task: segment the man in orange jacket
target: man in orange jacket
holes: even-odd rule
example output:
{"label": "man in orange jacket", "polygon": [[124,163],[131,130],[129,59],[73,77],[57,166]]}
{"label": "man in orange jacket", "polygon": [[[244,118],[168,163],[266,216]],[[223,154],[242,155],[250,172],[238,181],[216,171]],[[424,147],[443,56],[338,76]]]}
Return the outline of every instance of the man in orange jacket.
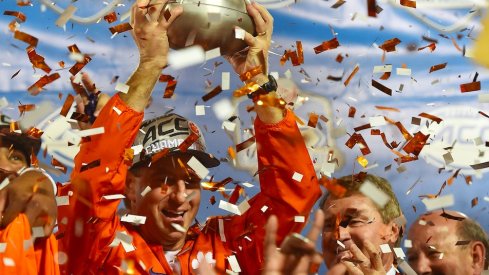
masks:
{"label": "man in orange jacket", "polygon": [[0,115],[0,230],[0,274],[32,274],[55,275],[59,274],[59,268],[57,262],[57,242],[52,232],[56,219],[56,202],[54,198],[55,190],[54,180],[42,170],[35,168],[31,168],[31,155],[37,155],[41,142],[39,138],[31,136],[27,133],[18,133],[10,130],[11,119],[4,115]]}
{"label": "man in orange jacket", "polygon": [[[245,274],[259,274],[263,264],[264,225],[271,214],[276,215],[280,222],[277,234],[278,244],[288,233],[302,231],[304,221],[321,193],[313,166],[292,112],[272,103],[278,101],[274,92],[253,98],[265,104],[256,104],[255,137],[257,143],[261,192],[236,210],[240,215],[210,218],[204,227],[191,226],[200,206],[200,182],[206,174],[206,169],[218,165],[219,161],[205,151],[205,143],[200,131],[196,125],[180,116],[172,114],[142,122],[144,109],[150,98],[154,85],[167,61],[168,45],[166,29],[181,11],[174,11],[168,21],[161,14],[164,0],[152,1],[152,8],[146,9],[144,4],[133,8],[134,36],[140,52],[140,65],[126,84],[130,87],[127,94],[119,93],[112,97],[99,114],[92,127],[104,127],[104,134],[91,137],[90,141],[84,142],[76,159],[71,183],[62,192],[71,192],[70,205],[60,207],[60,240],[68,255],[67,274],[194,274],[202,262],[210,262],[221,275],[228,270]],[[250,47],[245,60],[230,60],[237,73],[242,73],[257,65],[265,68],[273,29],[273,18],[264,8],[256,4],[247,4],[248,13],[254,18],[257,36],[246,33],[245,40]],[[276,89],[264,72],[250,80],[262,86],[261,93]],[[130,167],[131,145],[144,148],[147,154]],[[125,197],[131,215],[118,216],[116,212],[122,197]]]}

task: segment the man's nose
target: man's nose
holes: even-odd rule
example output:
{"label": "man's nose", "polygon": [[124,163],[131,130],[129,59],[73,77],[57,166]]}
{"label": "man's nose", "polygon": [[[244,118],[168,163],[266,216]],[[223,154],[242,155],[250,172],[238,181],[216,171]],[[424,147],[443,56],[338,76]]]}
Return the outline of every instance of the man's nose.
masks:
{"label": "man's nose", "polygon": [[351,238],[349,230],[349,227],[344,227],[340,226],[338,227],[339,235],[339,239],[337,239],[343,243],[346,241],[350,240]]}
{"label": "man's nose", "polygon": [[410,262],[411,267],[415,270],[418,275],[428,275],[432,273],[430,262],[430,260],[423,252],[419,252],[419,254],[415,262]]}
{"label": "man's nose", "polygon": [[178,180],[177,183],[172,186],[171,190],[170,199],[171,199],[175,202],[182,204],[186,201],[187,196],[185,182],[182,180]]}

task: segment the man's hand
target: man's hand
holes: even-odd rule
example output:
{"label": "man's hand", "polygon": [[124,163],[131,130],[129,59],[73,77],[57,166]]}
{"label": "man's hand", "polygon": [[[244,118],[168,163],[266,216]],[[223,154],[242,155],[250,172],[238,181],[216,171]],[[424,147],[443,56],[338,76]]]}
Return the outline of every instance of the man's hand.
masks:
{"label": "man's hand", "polygon": [[168,0],[139,0],[132,6],[131,26],[133,27],[132,34],[136,44],[139,48],[140,60],[140,64],[150,64],[162,70],[167,64],[167,59],[169,48],[169,44],[167,34],[167,30],[170,25],[183,11],[181,6],[172,9],[171,14],[165,14],[164,7]]}
{"label": "man's hand", "polygon": [[352,259],[355,263],[352,261],[344,260],[340,263],[334,266],[328,273],[328,275],[342,275],[346,274],[351,275],[385,275],[386,271],[384,269],[381,256],[381,252],[369,241],[367,239],[364,243],[365,250],[362,252],[355,244],[351,244],[349,248],[348,248],[352,255]]}
{"label": "man's hand", "polygon": [[263,73],[250,80],[261,85],[269,80],[267,80],[268,70],[268,51],[270,47],[273,30],[273,18],[269,12],[262,6],[255,2],[252,4],[247,4],[246,6],[248,14],[251,16],[255,24],[255,30],[258,35],[254,36],[246,31],[244,40],[249,47],[246,49],[231,56],[227,56],[225,57],[232,66],[236,73],[241,74],[257,66],[262,66]]}
{"label": "man's hand", "polygon": [[[104,93],[101,93],[96,87],[95,83],[91,79],[87,73],[82,72],[81,84],[73,82],[75,78],[74,76],[70,77],[70,80],[74,91],[79,95],[81,100],[76,100],[76,111],[79,113],[85,114],[89,116],[97,117],[100,111],[110,98],[110,96]],[[82,130],[90,129],[92,125],[92,121],[84,122],[78,121],[79,128]]]}
{"label": "man's hand", "polygon": [[324,221],[324,215],[322,210],[318,210],[315,216],[314,223],[306,239],[302,239],[299,241],[289,241],[285,240],[280,250],[277,249],[276,242],[276,233],[278,229],[278,219],[274,216],[270,217],[266,226],[266,233],[264,250],[265,256],[265,267],[261,275],[276,275],[283,274],[306,275],[317,271],[310,272],[315,269],[322,263],[322,258],[320,254],[316,252],[315,247],[316,241],[322,230]]}
{"label": "man's hand", "polygon": [[27,217],[31,227],[43,227],[45,236],[50,235],[54,227],[57,215],[57,207],[51,180],[46,177],[43,173],[36,171],[28,171],[17,177],[10,177],[11,180],[8,186],[0,191],[0,214],[1,216],[0,227],[3,228],[13,221],[20,213],[24,213]]}

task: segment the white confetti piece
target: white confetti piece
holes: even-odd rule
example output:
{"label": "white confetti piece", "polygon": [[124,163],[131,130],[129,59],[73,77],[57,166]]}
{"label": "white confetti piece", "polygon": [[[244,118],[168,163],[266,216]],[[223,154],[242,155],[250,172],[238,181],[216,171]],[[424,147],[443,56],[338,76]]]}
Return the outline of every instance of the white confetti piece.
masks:
{"label": "white confetti piece", "polygon": [[418,223],[419,225],[424,226],[428,223],[424,220],[419,220]]}
{"label": "white confetti piece", "polygon": [[40,238],[45,236],[44,228],[40,226],[36,227],[32,227],[32,237],[35,238]]}
{"label": "white confetti piece", "polygon": [[303,175],[297,172],[294,172],[293,177],[292,175],[292,179],[298,182],[301,182],[303,177]]}
{"label": "white confetti piece", "polygon": [[226,98],[222,98],[213,104],[212,108],[217,118],[222,121],[227,119],[233,115],[234,113],[235,108],[230,100]]}
{"label": "white confetti piece", "polygon": [[392,70],[392,65],[382,65],[378,66],[374,66],[373,74],[374,73],[380,73],[391,72]]}
{"label": "white confetti piece", "polygon": [[226,121],[223,121],[222,125],[222,129],[229,131],[234,132],[234,131],[236,127],[236,123],[225,120]]}
{"label": "white confetti piece", "polygon": [[146,186],[144,190],[140,193],[142,197],[143,196],[144,196],[151,191],[151,187],[147,186]]}
{"label": "white confetti piece", "polygon": [[325,174],[326,176],[331,177],[334,172],[336,167],[336,163],[332,162],[323,162],[322,166],[321,167],[321,173]]}
{"label": "white confetti piece", "polygon": [[376,127],[386,125],[387,123],[384,117],[382,116],[376,116],[372,117],[369,117],[369,122],[371,126],[372,127]]}
{"label": "white confetti piece", "polygon": [[0,190],[4,189],[10,182],[8,177],[6,177],[0,184]]}
{"label": "white confetti piece", "polygon": [[179,224],[175,223],[171,223],[172,227],[173,227],[178,231],[182,233],[186,233],[187,231],[184,227]]}
{"label": "white confetti piece", "polygon": [[247,182],[243,182],[242,185],[248,188],[252,188],[255,186],[252,184]]}
{"label": "white confetti piece", "polygon": [[6,251],[7,243],[0,243],[0,253],[4,253]]}
{"label": "white confetti piece", "polygon": [[60,206],[69,205],[69,196],[57,196],[56,198],[56,202],[57,206]]}
{"label": "white confetti piece", "polygon": [[431,199],[426,198],[421,201],[426,205],[427,211],[430,211],[442,208],[447,207],[453,206],[454,202],[454,198],[453,194],[450,194],[436,198],[432,199]]}
{"label": "white confetti piece", "polygon": [[380,246],[381,252],[385,254],[388,253],[392,253],[392,251],[389,245],[390,244],[381,244]]}
{"label": "white confetti piece", "polygon": [[198,177],[202,179],[206,177],[209,173],[209,170],[199,161],[194,157],[192,157],[187,163],[188,166],[193,170],[194,170]]}
{"label": "white confetti piece", "polygon": [[205,114],[205,105],[197,105],[196,104],[195,109],[196,116],[204,116]]}
{"label": "white confetti piece", "polygon": [[138,225],[143,224],[145,224],[146,218],[146,216],[141,216],[128,214],[121,216],[121,222],[127,222]]}
{"label": "white confetti piece", "polygon": [[407,68],[397,68],[396,71],[397,75],[406,76],[411,76],[411,69]]}
{"label": "white confetti piece", "polygon": [[108,200],[124,199],[125,197],[124,195],[120,194],[114,194],[112,195],[108,195],[102,196],[103,199]]}
{"label": "white confetti piece", "polygon": [[222,242],[226,242],[226,240],[224,228],[224,221],[222,219],[218,219],[219,232],[220,238]]}
{"label": "white confetti piece", "polygon": [[481,103],[489,103],[489,94],[479,94],[478,97],[478,101]]}
{"label": "white confetti piece", "polygon": [[96,127],[98,128],[87,129],[89,130],[84,130],[77,132],[77,135],[81,138],[89,136],[92,136],[102,134],[105,132],[105,128],[103,127]]}
{"label": "white confetti piece", "polygon": [[245,35],[246,31],[243,29],[239,28],[235,28],[235,38],[237,39],[244,40]]}
{"label": "white confetti piece", "polygon": [[399,266],[406,275],[417,275],[417,274],[410,266],[406,261],[400,261]]}
{"label": "white confetti piece", "polygon": [[271,77],[272,75],[277,81],[279,78],[279,72],[275,71],[271,72],[270,73]]}
{"label": "white confetti piece", "polygon": [[77,9],[78,8],[72,5],[71,5],[66,8],[56,21],[55,23],[57,27],[64,27],[68,21],[72,18],[73,15],[76,11]]}
{"label": "white confetti piece", "polygon": [[396,248],[393,248],[395,254],[397,258],[399,258],[404,259],[406,256],[403,250],[401,249],[403,248],[398,247],[394,247]]}
{"label": "white confetti piece", "polygon": [[341,241],[337,240],[337,244],[344,249],[345,249],[345,246]]}
{"label": "white confetti piece", "polygon": [[359,191],[374,202],[381,208],[382,208],[387,204],[389,200],[389,196],[382,191],[369,181],[365,181],[361,186],[359,190]]}
{"label": "white confetti piece", "polygon": [[15,262],[14,261],[12,258],[4,257],[3,260],[3,264],[6,266],[11,266],[11,267],[15,266]]}
{"label": "white confetti piece", "polygon": [[212,49],[208,51],[205,52],[205,61],[207,61],[221,56],[220,48],[218,47],[219,48]]}
{"label": "white confetti piece", "polygon": [[227,258],[227,259],[233,272],[237,272],[237,273],[241,272],[241,269],[237,260],[235,256],[236,255],[232,255],[228,257]]}
{"label": "white confetti piece", "polygon": [[222,90],[229,90],[230,88],[230,72],[222,72],[221,82],[221,86]]}
{"label": "white confetti piece", "polygon": [[173,69],[177,70],[196,65],[201,64],[205,62],[206,58],[205,52],[201,46],[196,45],[189,47],[176,51],[171,51],[168,55],[168,63]]}
{"label": "white confetti piece", "polygon": [[303,216],[294,216],[294,222],[300,223],[304,223],[305,221],[305,217]]}
{"label": "white confetti piece", "polygon": [[118,109],[118,108],[114,106],[112,109],[119,115],[123,112],[122,111]]}
{"label": "white confetti piece", "polygon": [[124,83],[118,82],[116,85],[115,90],[120,92],[126,94],[128,93],[130,86],[129,86]]}
{"label": "white confetti piece", "polygon": [[412,241],[408,239],[407,238],[404,242],[404,247],[407,248],[412,248]]}
{"label": "white confetti piece", "polygon": [[261,210],[264,214],[267,210],[268,208],[268,205],[267,207],[266,205],[262,207]]}

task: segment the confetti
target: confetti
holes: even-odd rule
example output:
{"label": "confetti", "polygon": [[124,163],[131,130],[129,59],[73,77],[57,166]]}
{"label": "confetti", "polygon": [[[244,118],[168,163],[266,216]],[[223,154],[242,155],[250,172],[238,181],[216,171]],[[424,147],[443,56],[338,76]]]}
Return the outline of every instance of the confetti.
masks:
{"label": "confetti", "polygon": [[230,88],[230,73],[228,72],[222,72],[221,81],[221,86],[222,90],[229,90]]}
{"label": "confetti", "polygon": [[208,93],[206,95],[202,96],[202,100],[205,102],[206,102],[211,99],[218,95],[222,92],[222,89],[220,85],[213,89]]}
{"label": "confetti", "polygon": [[351,149],[357,144],[361,144],[360,149],[363,155],[366,155],[371,153],[370,149],[369,148],[362,135],[358,133],[354,133],[345,144],[345,145]]}
{"label": "confetti", "polygon": [[442,119],[436,116],[429,114],[422,112],[424,113],[422,113],[417,116],[420,116],[434,121],[438,123],[438,124],[442,122]]}
{"label": "confetti", "polygon": [[248,148],[255,143],[255,137],[253,136],[249,138],[241,143],[236,145],[236,152],[239,152]]}
{"label": "confetti", "polygon": [[474,170],[478,170],[482,169],[489,168],[489,162],[486,162],[478,164],[470,165]]}
{"label": "confetti", "polygon": [[103,134],[105,131],[105,127],[102,126],[102,127],[93,128],[85,130],[80,131],[76,133],[80,138],[97,135]]}
{"label": "confetti", "polygon": [[359,156],[358,158],[357,156],[357,161],[361,166],[365,168],[368,164],[368,160],[364,157],[363,156]]}
{"label": "confetti", "polygon": [[126,222],[131,223],[137,225],[145,224],[146,220],[146,217],[144,216],[133,215],[129,214],[124,214],[126,215],[121,216],[121,220],[122,222]]}
{"label": "confetti", "polygon": [[68,95],[64,102],[60,112],[60,115],[66,117],[74,101],[74,96],[70,94],[68,94]]}
{"label": "confetti", "polygon": [[334,49],[340,46],[338,39],[336,37],[332,39],[331,40],[322,42],[322,44],[318,46],[314,47],[315,54],[318,54],[328,50]]}
{"label": "confetti", "polygon": [[471,202],[471,206],[472,208],[476,206],[478,203],[478,197],[476,197],[472,199]]}
{"label": "confetti", "polygon": [[341,185],[337,183],[337,179],[334,178],[330,179],[326,177],[321,177],[321,180],[320,178],[319,183],[327,189],[331,194],[337,198],[342,198],[345,194],[347,190],[346,188]]}
{"label": "confetti", "polygon": [[444,69],[446,67],[447,63],[443,63],[441,64],[435,65],[431,67],[429,73],[433,73],[432,72]]}
{"label": "confetti", "polygon": [[21,41],[26,43],[33,47],[37,47],[38,41],[39,41],[38,38],[32,36],[26,33],[19,31],[15,31],[14,34],[14,38]]}
{"label": "confetti", "polygon": [[387,40],[381,45],[378,47],[386,52],[391,52],[396,50],[396,46],[402,42],[397,38],[393,38],[393,39]]}
{"label": "confetti", "polygon": [[62,27],[66,25],[66,24],[72,17],[76,11],[77,9],[78,8],[72,5],[69,5],[63,12],[56,21],[55,24],[58,27]]}
{"label": "confetti", "polygon": [[177,82],[176,80],[170,80],[167,82],[167,86],[165,87],[165,91],[163,97],[164,98],[170,98],[172,97],[174,93],[176,88]]}
{"label": "confetti", "polygon": [[481,88],[481,82],[479,81],[477,82],[473,82],[462,84],[460,85],[460,89],[462,93],[468,92],[479,91]]}
{"label": "confetti", "polygon": [[376,7],[377,6],[376,1],[377,0],[367,0],[367,4],[368,14],[369,17],[376,17],[377,15]]}
{"label": "confetti", "polygon": [[197,175],[200,179],[204,179],[209,173],[209,170],[199,161],[194,157],[192,157],[187,163],[187,164]]}
{"label": "confetti", "polygon": [[205,115],[205,106],[203,105],[197,105],[196,104],[195,109],[196,116],[201,116]]}
{"label": "confetti", "polygon": [[117,15],[115,11],[113,12],[112,12],[108,14],[103,17],[105,21],[109,23],[110,24],[116,21],[117,21]]}
{"label": "confetti", "polygon": [[128,86],[128,85],[124,83],[119,82],[116,84],[115,91],[116,91],[126,94],[127,94],[130,88],[130,86]]}
{"label": "confetti", "polygon": [[48,76],[49,75],[46,75],[42,77],[35,83],[28,88],[29,93],[34,96],[37,95],[43,90],[44,86],[45,86],[51,83],[60,78],[60,77],[59,73],[55,73]]}
{"label": "confetti", "polygon": [[432,43],[428,45],[417,49],[419,50],[417,51],[420,51],[426,48],[429,48],[432,53],[436,48],[436,43]]}
{"label": "confetti", "polygon": [[43,57],[37,54],[35,48],[31,46],[29,46],[26,50],[30,61],[32,65],[36,68],[38,68],[49,74],[51,72],[51,68],[46,64]]}
{"label": "confetti", "polygon": [[403,250],[401,249],[403,248],[398,247],[394,247],[393,250],[396,256],[396,258],[399,258],[404,259],[406,256]]}
{"label": "confetti", "polygon": [[307,124],[309,127],[316,128],[318,121],[319,116],[318,115],[314,113],[310,113],[309,116],[308,124]]}
{"label": "confetti", "polygon": [[372,80],[372,86],[376,88],[386,94],[390,96],[392,96],[392,89],[389,88],[380,83],[373,79]]}
{"label": "confetti", "polygon": [[117,25],[109,28],[109,29],[112,34],[122,33],[133,29],[131,25],[128,23],[124,23]]}
{"label": "confetti", "polygon": [[292,177],[292,179],[298,182],[301,182],[303,177],[303,175],[299,173],[295,172],[294,173]]}
{"label": "confetti", "polygon": [[192,66],[205,63],[206,57],[204,50],[201,46],[196,45],[175,51],[171,51],[168,55],[168,63],[174,70],[178,70]]}
{"label": "confetti", "polygon": [[127,198],[122,194],[114,194],[112,195],[108,195],[102,196],[103,199],[108,200],[115,200]]}
{"label": "confetti", "polygon": [[300,223],[304,223],[305,221],[305,217],[303,216],[294,216],[294,222]]}
{"label": "confetti", "polygon": [[381,244],[380,246],[381,252],[385,254],[388,253],[392,253],[392,251],[389,245],[390,244]]}
{"label": "confetti", "polygon": [[427,211],[430,211],[438,209],[452,206],[454,203],[454,198],[453,194],[448,194],[450,195],[447,195],[435,198],[425,198],[421,201],[426,205]]}
{"label": "confetti", "polygon": [[412,0],[400,0],[400,4],[403,6],[409,7],[412,8],[416,8],[416,1]]}
{"label": "confetti", "polygon": [[240,75],[240,80],[244,82],[250,80],[254,77],[264,72],[263,71],[261,64],[241,74]]}
{"label": "confetti", "polygon": [[389,196],[386,194],[372,183],[369,181],[365,181],[361,186],[359,189],[359,193],[360,192],[370,199],[375,203],[382,209],[390,200]]}
{"label": "confetti", "polygon": [[344,0],[337,0],[337,2],[330,7],[336,9],[340,7],[345,3],[347,2]]}
{"label": "confetti", "polygon": [[90,169],[95,168],[99,166],[100,166],[100,159],[93,161],[87,164],[82,164],[82,167],[80,168],[80,172],[83,172]]}
{"label": "confetti", "polygon": [[242,271],[240,267],[237,259],[235,255],[230,255],[232,256],[227,257],[227,259],[231,268],[232,271],[236,273],[238,273]]}
{"label": "confetti", "polygon": [[344,85],[347,86],[348,86],[348,85],[352,79],[359,70],[359,66],[358,64],[356,65],[355,66],[353,70],[346,80],[345,79]]}

